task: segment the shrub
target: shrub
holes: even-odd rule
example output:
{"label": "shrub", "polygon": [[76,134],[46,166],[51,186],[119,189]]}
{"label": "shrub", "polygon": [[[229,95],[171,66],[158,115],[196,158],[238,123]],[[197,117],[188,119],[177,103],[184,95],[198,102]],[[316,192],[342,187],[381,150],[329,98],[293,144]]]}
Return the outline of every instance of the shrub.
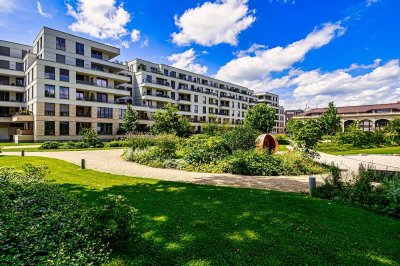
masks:
{"label": "shrub", "polygon": [[72,141],[66,141],[68,142],[64,142],[60,144],[60,149],[75,149],[76,147],[76,143]]}
{"label": "shrub", "polygon": [[155,140],[154,136],[148,135],[143,135],[131,134],[126,136],[126,142],[127,142],[129,147],[130,147],[134,150],[138,149],[142,149],[142,150],[148,147],[155,145]]}
{"label": "shrub", "polygon": [[60,143],[55,141],[47,141],[43,143],[42,143],[40,147],[38,148],[41,149],[59,149],[60,147]]}
{"label": "shrub", "polygon": [[282,159],[282,165],[284,170],[282,174],[289,175],[297,175],[314,174],[323,173],[327,170],[322,166],[314,162],[314,161],[308,154],[300,152],[288,152],[282,155],[278,155],[276,156]]}
{"label": "shrub", "polygon": [[395,145],[400,145],[400,134],[396,132],[386,132],[388,133],[384,133],[384,141],[386,145],[388,145],[393,146],[391,145],[397,146]]}
{"label": "shrub", "polygon": [[81,143],[82,142],[85,144],[81,146],[87,146],[84,148],[99,148],[104,146],[104,145],[100,140],[97,134],[93,129],[89,128],[83,128],[80,133],[80,134],[82,137]]}
{"label": "shrub", "polygon": [[223,136],[223,138],[228,147],[232,150],[246,150],[253,149],[255,146],[255,141],[257,137],[261,134],[261,132],[248,126],[240,126],[228,132],[226,132]]}
{"label": "shrub", "polygon": [[127,140],[115,140],[108,142],[104,143],[105,147],[128,147],[129,145],[129,141]]}
{"label": "shrub", "polygon": [[157,156],[158,158],[167,159],[175,158],[176,154],[176,150],[180,139],[174,135],[160,135],[156,137],[155,138],[155,143],[157,152]]}
{"label": "shrub", "polygon": [[213,162],[220,160],[231,153],[230,149],[221,137],[213,136],[215,137],[209,137],[202,135],[197,135],[188,139],[186,145],[184,155],[184,159],[187,163],[192,164],[201,164]]}
{"label": "shrub", "polygon": [[276,134],[275,137],[277,138],[279,145],[289,145],[290,143],[289,139],[288,139],[287,135],[283,134]]}
{"label": "shrub", "polygon": [[254,150],[249,151],[237,151],[233,153],[230,157],[226,159],[227,163],[223,171],[234,174],[247,175],[279,175],[284,172],[281,159],[273,156],[266,153],[262,154]]}

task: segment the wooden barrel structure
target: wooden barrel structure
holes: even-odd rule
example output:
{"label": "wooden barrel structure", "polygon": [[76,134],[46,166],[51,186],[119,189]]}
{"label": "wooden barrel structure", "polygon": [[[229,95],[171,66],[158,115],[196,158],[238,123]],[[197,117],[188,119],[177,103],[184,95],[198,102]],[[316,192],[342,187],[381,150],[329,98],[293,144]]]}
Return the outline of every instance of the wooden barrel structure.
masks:
{"label": "wooden barrel structure", "polygon": [[263,134],[259,136],[258,136],[256,140],[256,147],[259,151],[263,153],[266,151],[267,151],[272,154],[275,154],[278,150],[278,146],[279,146],[277,138],[274,135],[270,134]]}

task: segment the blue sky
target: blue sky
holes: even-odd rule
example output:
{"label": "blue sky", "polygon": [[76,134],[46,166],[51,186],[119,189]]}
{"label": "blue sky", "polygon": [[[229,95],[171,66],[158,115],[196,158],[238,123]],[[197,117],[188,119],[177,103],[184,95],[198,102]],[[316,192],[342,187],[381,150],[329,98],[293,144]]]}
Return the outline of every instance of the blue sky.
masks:
{"label": "blue sky", "polygon": [[257,91],[270,91],[281,95],[281,104],[288,108],[322,107],[332,100],[338,105],[395,102],[400,100],[400,66],[399,62],[400,42],[400,0],[254,0],[183,1],[87,0],[39,0],[0,0],[0,39],[30,44],[43,25],[120,47],[122,55],[117,59],[124,60],[140,58],[172,65],[244,85]]}

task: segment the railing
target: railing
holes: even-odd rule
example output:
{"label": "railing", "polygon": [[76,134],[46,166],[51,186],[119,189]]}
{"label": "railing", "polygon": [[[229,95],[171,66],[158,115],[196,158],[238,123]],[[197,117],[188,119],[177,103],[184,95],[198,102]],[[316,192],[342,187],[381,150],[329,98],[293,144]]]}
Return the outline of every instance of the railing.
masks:
{"label": "railing", "polygon": [[91,117],[91,113],[76,113],[76,116],[79,117]]}
{"label": "railing", "polygon": [[0,117],[11,117],[14,115],[12,114],[0,113]]}
{"label": "railing", "polygon": [[33,135],[33,130],[27,130],[17,129],[17,135]]}
{"label": "railing", "polygon": [[102,86],[96,83],[86,81],[80,80],[76,80],[76,83],[81,84],[94,86],[98,87],[111,89],[115,89],[115,87],[110,85],[104,86]]}
{"label": "railing", "polygon": [[9,86],[24,87],[24,84],[19,84],[8,82],[10,83],[4,82],[0,82],[0,85]]}

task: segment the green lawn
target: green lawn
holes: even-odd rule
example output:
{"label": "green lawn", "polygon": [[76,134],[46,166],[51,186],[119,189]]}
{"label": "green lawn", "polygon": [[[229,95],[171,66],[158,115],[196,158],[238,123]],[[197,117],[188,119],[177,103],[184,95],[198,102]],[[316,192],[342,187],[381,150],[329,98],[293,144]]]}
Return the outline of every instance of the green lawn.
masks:
{"label": "green lawn", "polygon": [[0,166],[13,166],[18,167],[28,162],[48,165],[50,172],[47,179],[53,180],[80,197],[88,204],[95,204],[98,197],[109,193],[123,195],[141,212],[140,231],[140,239],[136,242],[128,242],[121,250],[115,250],[113,254],[115,265],[127,264],[132,265],[267,265],[271,264],[290,265],[306,264],[310,265],[371,265],[375,264],[400,265],[400,221],[357,208],[344,206],[334,202],[312,198],[301,194],[259,190],[231,188],[168,182],[114,175],[88,170],[80,170],[78,166],[58,160],[46,158],[2,156],[0,160]]}
{"label": "green lawn", "polygon": [[40,145],[40,143],[22,143],[6,142],[0,142],[0,147],[13,146],[21,146],[36,145]]}
{"label": "green lawn", "polygon": [[345,155],[364,154],[400,154],[400,146],[396,147],[386,147],[380,148],[360,149],[353,149],[345,151],[333,151],[335,150],[330,151],[329,148],[325,147],[322,151],[333,155]]}
{"label": "green lawn", "polygon": [[27,152],[53,152],[72,151],[82,151],[97,150],[101,150],[120,149],[126,149],[123,147],[112,147],[94,148],[76,149],[39,149],[39,147],[31,148],[17,147],[19,148],[4,149],[1,151],[6,152],[19,152],[23,150]]}

